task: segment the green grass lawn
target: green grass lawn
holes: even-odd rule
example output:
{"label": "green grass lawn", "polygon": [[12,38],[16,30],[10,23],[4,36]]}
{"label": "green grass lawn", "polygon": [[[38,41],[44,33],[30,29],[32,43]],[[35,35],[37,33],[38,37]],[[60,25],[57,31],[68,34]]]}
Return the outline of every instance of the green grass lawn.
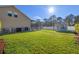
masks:
{"label": "green grass lawn", "polygon": [[58,54],[67,53],[65,54],[69,53],[67,54],[72,53],[79,53],[79,45],[75,44],[74,34],[70,33],[56,32],[57,31],[47,30],[41,30],[41,31],[27,32],[21,33],[11,34],[0,36],[0,38],[1,38],[5,39],[6,45],[5,49],[5,53],[10,53],[15,54],[13,53],[19,54],[23,53],[23,54],[27,53],[25,54],[35,54],[33,53],[38,54]]}

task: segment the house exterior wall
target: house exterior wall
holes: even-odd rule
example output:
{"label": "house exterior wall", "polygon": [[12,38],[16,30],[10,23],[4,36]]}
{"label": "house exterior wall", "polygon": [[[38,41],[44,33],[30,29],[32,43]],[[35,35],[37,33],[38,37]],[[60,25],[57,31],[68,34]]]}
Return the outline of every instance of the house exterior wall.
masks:
{"label": "house exterior wall", "polygon": [[73,26],[67,26],[67,30],[70,31],[75,32],[75,27]]}
{"label": "house exterior wall", "polygon": [[[10,7],[0,7],[0,17],[1,25],[1,29],[5,29],[3,28],[8,29],[9,29],[10,32],[12,29],[20,28],[23,28],[28,27],[30,31],[31,29],[31,20],[23,14],[13,6],[8,6]],[[11,13],[12,11],[12,16],[8,16],[8,11],[11,11]],[[15,18],[13,14],[16,13],[17,13],[18,17],[16,19],[16,16]]]}

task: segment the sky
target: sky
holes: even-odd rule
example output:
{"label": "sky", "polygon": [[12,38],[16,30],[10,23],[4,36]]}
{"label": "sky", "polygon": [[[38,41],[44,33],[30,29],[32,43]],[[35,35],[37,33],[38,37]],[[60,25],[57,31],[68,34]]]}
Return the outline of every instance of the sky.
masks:
{"label": "sky", "polygon": [[[57,15],[55,16],[64,18],[68,15],[70,14],[79,15],[79,5],[16,5],[16,9],[17,8],[21,11],[26,15],[32,19],[32,20],[39,19],[49,18],[51,15]],[[53,10],[50,14],[49,10],[51,7]]]}

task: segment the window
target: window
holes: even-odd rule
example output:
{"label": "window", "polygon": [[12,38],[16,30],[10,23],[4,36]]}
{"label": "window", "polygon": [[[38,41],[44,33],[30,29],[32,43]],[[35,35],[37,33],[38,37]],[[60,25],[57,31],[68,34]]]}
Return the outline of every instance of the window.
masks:
{"label": "window", "polygon": [[8,16],[12,17],[10,16],[12,16],[12,12],[10,11],[8,11]]}
{"label": "window", "polygon": [[18,17],[17,13],[14,13],[14,17],[18,18],[16,17]]}
{"label": "window", "polygon": [[25,31],[28,31],[30,29],[27,27],[25,27]]}
{"label": "window", "polygon": [[22,28],[16,28],[16,32],[21,32],[22,30]]}
{"label": "window", "polygon": [[12,17],[10,16],[12,16],[16,18],[18,17],[18,14],[16,12],[8,11],[8,16]]}
{"label": "window", "polygon": [[15,15],[13,16],[17,18],[19,16]]}

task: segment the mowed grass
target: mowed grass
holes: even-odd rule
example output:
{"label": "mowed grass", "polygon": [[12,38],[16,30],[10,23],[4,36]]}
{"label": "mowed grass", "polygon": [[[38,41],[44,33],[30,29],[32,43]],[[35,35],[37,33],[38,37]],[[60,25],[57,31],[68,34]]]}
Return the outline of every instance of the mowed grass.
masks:
{"label": "mowed grass", "polygon": [[75,44],[74,34],[70,33],[66,33],[58,32],[50,30],[39,30],[41,31],[27,32],[21,33],[11,34],[0,36],[0,38],[6,39],[5,40],[6,44],[5,51],[6,55],[7,53],[16,54],[64,54],[62,53],[68,54],[72,53],[76,54],[74,53],[79,53],[79,45]]}

